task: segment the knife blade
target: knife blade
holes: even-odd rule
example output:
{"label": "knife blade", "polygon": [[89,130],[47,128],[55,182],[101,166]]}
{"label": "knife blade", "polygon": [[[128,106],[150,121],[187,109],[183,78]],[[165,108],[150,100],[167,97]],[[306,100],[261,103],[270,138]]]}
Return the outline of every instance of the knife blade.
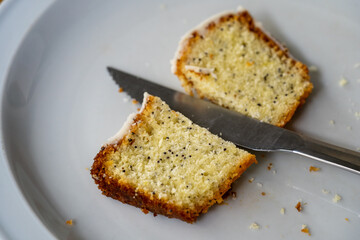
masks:
{"label": "knife blade", "polygon": [[360,174],[360,153],[323,142],[289,130],[265,123],[219,106],[207,101],[185,94],[138,77],[111,67],[107,67],[108,71],[116,83],[133,98],[142,103],[143,95],[146,92],[152,95],[160,97],[164,101],[174,110],[180,112],[197,124],[208,129],[212,133],[220,136],[224,139],[232,142],[237,146],[257,151],[281,151],[290,152],[306,156],[344,169],[355,173]]}

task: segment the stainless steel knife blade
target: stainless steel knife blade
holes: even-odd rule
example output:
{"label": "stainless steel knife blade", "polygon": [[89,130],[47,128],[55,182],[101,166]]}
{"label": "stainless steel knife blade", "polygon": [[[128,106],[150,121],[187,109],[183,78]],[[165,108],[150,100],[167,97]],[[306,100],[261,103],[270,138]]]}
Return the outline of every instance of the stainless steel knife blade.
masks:
{"label": "stainless steel knife blade", "polygon": [[208,101],[193,97],[132,75],[108,66],[108,71],[116,83],[121,87],[133,98],[140,102],[142,101],[144,92],[160,97],[164,101],[174,110],[180,112],[197,124],[208,129],[211,133],[219,135],[224,139],[232,142],[238,146],[257,151],[285,151],[307,156],[342,168],[352,172],[360,174],[360,153],[325,143],[283,128],[278,127],[268,124],[216,105]]}

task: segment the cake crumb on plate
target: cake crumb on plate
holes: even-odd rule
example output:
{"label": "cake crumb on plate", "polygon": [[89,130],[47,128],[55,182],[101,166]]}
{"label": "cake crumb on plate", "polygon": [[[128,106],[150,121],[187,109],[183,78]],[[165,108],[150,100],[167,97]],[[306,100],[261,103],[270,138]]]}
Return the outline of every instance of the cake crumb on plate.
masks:
{"label": "cake crumb on plate", "polygon": [[360,112],[355,112],[354,115],[357,119],[358,120],[360,120]]}
{"label": "cake crumb on plate", "polygon": [[237,196],[236,192],[232,191],[231,194],[233,200],[234,200],[238,197]]}
{"label": "cake crumb on plate", "polygon": [[249,227],[249,229],[254,230],[259,230],[260,229],[260,225],[259,225],[255,222],[253,222]]}
{"label": "cake crumb on plate", "polygon": [[308,234],[310,237],[311,235],[309,229],[307,226],[308,225],[303,224],[301,230],[301,232]]}
{"label": "cake crumb on plate", "polygon": [[333,199],[331,200],[335,203],[337,203],[342,200],[342,197],[336,193]]}
{"label": "cake crumb on plate", "polygon": [[342,87],[348,84],[348,82],[343,76],[339,82],[339,85]]}
{"label": "cake crumb on plate", "polygon": [[269,172],[272,168],[273,164],[271,163],[269,163],[267,167],[267,170],[269,170]]}
{"label": "cake crumb on plate", "polygon": [[312,166],[310,166],[309,169],[310,172],[316,172],[320,170],[320,168]]}
{"label": "cake crumb on plate", "polygon": [[330,191],[326,189],[322,189],[322,193],[325,194],[329,194],[330,192]]}
{"label": "cake crumb on plate", "polygon": [[295,208],[296,208],[298,212],[301,212],[302,210],[302,205],[300,201],[296,204]]}
{"label": "cake crumb on plate", "polygon": [[249,183],[252,183],[254,180],[253,176],[251,179],[250,177],[249,181],[248,179]]}
{"label": "cake crumb on plate", "polygon": [[66,224],[71,226],[72,224],[73,226],[73,220],[71,219],[69,220],[68,221],[67,219]]}
{"label": "cake crumb on plate", "polygon": [[283,215],[285,214],[285,208],[281,208],[280,210],[280,214]]}

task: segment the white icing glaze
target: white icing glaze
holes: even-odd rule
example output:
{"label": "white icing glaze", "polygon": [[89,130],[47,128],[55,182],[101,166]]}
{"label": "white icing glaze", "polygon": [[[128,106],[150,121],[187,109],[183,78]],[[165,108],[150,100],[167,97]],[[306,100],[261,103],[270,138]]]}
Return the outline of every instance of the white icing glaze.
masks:
{"label": "white icing glaze", "polygon": [[[225,11],[212,16],[204,21],[194,28],[189,31],[184,35],[182,37],[180,41],[179,42],[177,50],[176,50],[174,58],[170,61],[171,65],[171,71],[175,74],[177,70],[177,66],[176,63],[178,59],[180,59],[182,52],[188,41],[192,36],[192,33],[196,31],[197,32],[201,35],[205,34],[207,30],[206,28],[211,22],[218,23],[221,17],[231,14],[238,14],[244,11],[248,11],[243,7],[238,5],[237,11]],[[270,33],[264,29],[263,25],[261,22],[255,21],[255,26],[259,28],[281,48],[281,50],[286,51],[289,56],[290,57],[294,59],[293,57],[281,43],[273,37],[272,37]],[[189,69],[192,70],[194,69]]]}
{"label": "white icing glaze", "polygon": [[216,79],[217,79],[217,76],[214,72],[215,69],[213,68],[204,68],[196,66],[186,65],[185,66],[185,70],[189,70],[193,71],[197,73],[200,73],[209,74]]}
{"label": "white icing glaze", "polygon": [[111,145],[115,144],[125,136],[129,131],[131,127],[134,123],[134,118],[135,118],[137,114],[141,113],[144,109],[148,98],[150,95],[146,92],[145,91],[141,108],[138,113],[134,113],[130,114],[125,122],[121,128],[115,135],[108,139],[104,145],[104,146]]}
{"label": "white icing glaze", "polygon": [[115,144],[129,132],[130,128],[134,121],[134,117],[136,116],[136,113],[132,113],[134,114],[130,114],[120,130],[113,136],[107,140],[107,141],[104,145],[104,146],[109,145]]}
{"label": "white icing glaze", "polygon": [[240,5],[238,6],[236,11],[239,12],[248,11],[242,6]]}
{"label": "white icing glaze", "polygon": [[192,33],[196,31],[201,35],[205,34],[207,30],[206,28],[209,24],[213,22],[218,23],[221,17],[231,14],[236,14],[237,12],[239,13],[243,11],[246,11],[246,9],[240,6],[239,6],[237,11],[224,11],[213,16],[207,19],[194,28],[189,31],[184,35],[183,36],[179,42],[179,44],[174,57],[170,62],[171,64],[171,69],[173,73],[175,73],[177,69],[176,68],[176,63],[177,61],[180,57],[183,49],[187,43],[190,38],[192,37]]}
{"label": "white icing glaze", "polygon": [[150,94],[149,94],[146,92],[144,92],[143,102],[141,108],[140,107],[139,113],[140,113],[144,110],[148,97],[149,99]]}

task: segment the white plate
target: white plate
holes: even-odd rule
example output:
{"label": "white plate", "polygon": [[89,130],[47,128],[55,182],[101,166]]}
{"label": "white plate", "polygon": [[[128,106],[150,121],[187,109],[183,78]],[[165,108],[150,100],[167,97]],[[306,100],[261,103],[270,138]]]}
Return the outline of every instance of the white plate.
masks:
{"label": "white plate", "polygon": [[[1,86],[2,140],[3,144],[2,159],[12,172],[22,193],[39,219],[56,238],[83,239],[232,239],[236,238],[249,239],[303,239],[309,237],[300,231],[302,224],[308,225],[314,239],[355,239],[359,236],[360,192],[360,176],[307,158],[285,153],[257,154],[259,163],[251,168],[233,185],[238,197],[234,200],[230,198],[225,205],[214,207],[195,224],[190,224],[160,216],[145,215],[138,209],[101,195],[89,173],[93,158],[105,140],[117,132],[128,115],[136,110],[137,106],[125,101],[126,93],[117,93],[117,87],[106,72],[106,66],[111,65],[181,91],[179,80],[171,74],[169,61],[173,55],[180,37],[188,30],[209,16],[224,10],[235,10],[239,1],[225,1],[221,4],[214,0],[194,3],[186,0],[166,3],[160,2],[134,1],[130,2],[114,1],[79,0],[70,2],[58,0],[33,18],[37,18],[16,48],[17,52],[12,60],[7,62],[9,66]],[[360,148],[360,122],[354,112],[360,112],[360,70],[353,67],[360,59],[360,29],[359,4],[353,0],[346,3],[323,1],[278,1],[244,1],[240,3],[278,39],[286,44],[294,56],[308,65],[316,65],[319,70],[310,74],[316,88],[305,105],[300,109],[287,127],[323,140],[352,149]],[[295,205],[301,199],[305,204],[303,212],[296,212]],[[249,224],[256,222],[262,227],[257,231],[249,230]],[[312,165],[322,168],[319,172],[311,173],[307,169]],[[337,192],[343,199],[336,204],[331,200]],[[343,75],[349,83],[342,87],[338,84]],[[74,225],[70,227],[64,223],[69,219],[74,219]],[[267,171],[267,165],[273,163],[273,170]],[[3,10],[1,17],[6,20],[8,16]],[[256,178],[252,184],[247,181],[250,177]],[[286,209],[285,215],[280,214],[281,207]],[[13,2],[13,9],[22,5]],[[329,194],[322,193],[322,189],[330,190]],[[11,30],[10,22],[6,27]]]}

